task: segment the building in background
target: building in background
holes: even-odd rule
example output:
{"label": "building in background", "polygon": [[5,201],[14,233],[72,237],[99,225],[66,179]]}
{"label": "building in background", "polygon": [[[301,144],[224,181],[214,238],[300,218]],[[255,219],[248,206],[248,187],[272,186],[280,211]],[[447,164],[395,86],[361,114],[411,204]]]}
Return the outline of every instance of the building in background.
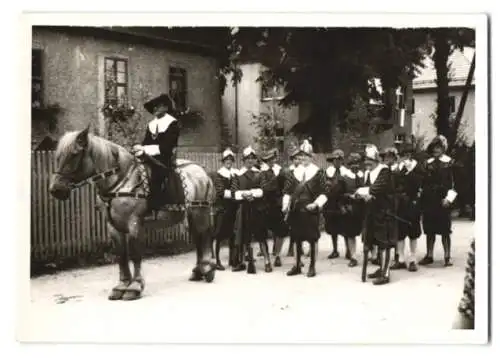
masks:
{"label": "building in background", "polygon": [[[36,149],[45,138],[56,139],[66,131],[82,129],[90,123],[93,131],[102,136],[108,136],[108,126],[101,110],[105,102],[125,103],[136,108],[140,117],[137,124],[137,134],[142,137],[147,121],[153,118],[142,107],[145,101],[164,92],[169,92],[176,98],[179,105],[201,113],[202,120],[196,127],[182,132],[179,142],[179,150],[211,152],[220,150],[221,124],[221,102],[216,52],[208,40],[203,39],[204,34],[189,28],[184,29],[105,27],[69,27],[35,26],[32,33],[32,149]],[[111,86],[106,86],[108,77],[112,79]]]}
{"label": "building in background", "polygon": [[[428,57],[424,61],[425,67],[421,72],[413,81],[413,93],[415,105],[415,113],[413,114],[412,133],[425,147],[429,143],[436,134],[436,130],[433,117],[437,107],[437,96],[436,73],[432,59]],[[450,80],[449,84],[450,90],[450,110],[452,117],[456,114],[463,91],[474,53],[474,48],[464,48],[464,53],[457,49],[452,53],[449,59],[450,69]],[[472,85],[469,91],[461,123],[459,130],[459,134],[467,145],[471,145],[474,141],[475,135],[474,125],[475,117],[475,76],[472,81]]]}
{"label": "building in background", "polygon": [[299,108],[296,106],[285,108],[279,105],[279,101],[283,98],[284,94],[283,89],[276,86],[271,88],[267,86],[258,80],[264,70],[264,66],[257,62],[249,62],[240,64],[242,75],[241,81],[234,85],[231,82],[229,77],[222,99],[223,126],[225,127],[227,145],[233,145],[236,149],[243,148],[249,145],[258,146],[257,139],[259,130],[257,121],[267,115],[274,117],[277,121],[276,133],[280,142],[278,146],[281,152],[287,149],[288,143],[287,134],[299,118]]}

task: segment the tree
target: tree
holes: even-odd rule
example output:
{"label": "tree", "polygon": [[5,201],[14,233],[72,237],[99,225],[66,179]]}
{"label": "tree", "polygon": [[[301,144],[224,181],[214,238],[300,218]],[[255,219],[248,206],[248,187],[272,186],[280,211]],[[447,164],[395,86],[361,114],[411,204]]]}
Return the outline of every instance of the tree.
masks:
{"label": "tree", "polygon": [[339,121],[344,120],[344,113],[352,107],[354,99],[358,96],[367,102],[375,94],[368,81],[375,77],[381,77],[384,90],[387,94],[384,99],[386,110],[385,118],[390,118],[392,107],[390,92],[400,84],[405,75],[411,75],[421,63],[424,53],[418,49],[426,38],[421,32],[383,28],[234,28],[228,48],[232,52],[228,68],[235,68],[238,61],[255,60],[260,62],[269,69],[261,80],[284,86],[287,94],[279,104],[286,106],[301,103],[310,103],[312,113],[303,126],[303,130],[312,137],[317,151],[331,151],[331,119],[334,112],[339,116]]}
{"label": "tree", "polygon": [[455,146],[457,139],[461,116],[457,119],[451,118],[449,93],[450,65],[448,62],[450,55],[456,50],[463,51],[465,46],[475,46],[475,30],[466,28],[437,28],[428,30],[429,47],[433,49],[432,58],[436,72],[437,98],[437,106],[435,120],[436,132],[445,136],[448,140],[450,146]]}

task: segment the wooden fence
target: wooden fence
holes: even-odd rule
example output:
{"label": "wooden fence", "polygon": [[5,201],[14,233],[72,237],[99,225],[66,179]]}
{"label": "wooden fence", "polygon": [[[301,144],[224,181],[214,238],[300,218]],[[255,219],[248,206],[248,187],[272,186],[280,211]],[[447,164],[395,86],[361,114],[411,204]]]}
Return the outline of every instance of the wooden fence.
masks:
{"label": "wooden fence", "polygon": [[[31,194],[31,252],[32,262],[44,263],[79,258],[87,256],[102,256],[111,251],[112,244],[108,238],[104,214],[96,208],[98,203],[95,187],[90,185],[82,187],[73,191],[69,200],[63,202],[55,200],[49,193],[50,178],[55,169],[54,152],[32,151]],[[168,229],[147,229],[144,244],[147,251],[161,253],[174,253],[188,250],[193,247],[183,223]],[[182,152],[178,156],[195,162],[203,166],[209,173],[217,170],[221,165],[221,153],[190,153]],[[324,167],[325,163],[324,155],[316,155],[317,164]],[[236,161],[237,167],[241,167],[241,160],[239,156]]]}

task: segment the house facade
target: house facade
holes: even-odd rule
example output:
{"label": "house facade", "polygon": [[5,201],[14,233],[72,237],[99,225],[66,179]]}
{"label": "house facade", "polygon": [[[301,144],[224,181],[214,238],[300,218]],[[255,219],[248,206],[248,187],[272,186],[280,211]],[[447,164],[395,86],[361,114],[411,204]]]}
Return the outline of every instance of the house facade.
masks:
{"label": "house facade", "polygon": [[[436,134],[433,116],[436,111],[437,105],[437,94],[436,73],[433,62],[430,58],[426,58],[424,62],[425,66],[421,72],[413,81],[415,108],[415,112],[413,115],[412,134],[421,142],[423,146],[427,146]],[[463,53],[458,50],[454,51],[449,58],[450,72],[449,92],[450,100],[450,111],[452,116],[456,115],[463,92],[474,53],[474,49],[470,48],[465,48]],[[474,126],[475,122],[475,81],[473,77],[472,86],[469,91],[459,129],[459,136],[461,136],[465,144],[470,145],[474,142],[475,134]]]}
{"label": "house facade", "polygon": [[200,112],[202,119],[195,128],[183,129],[179,142],[179,150],[211,152],[220,150],[221,124],[221,103],[217,60],[210,47],[191,42],[175,41],[156,35],[131,31],[126,29],[81,27],[55,27],[35,26],[32,32],[32,113],[44,112],[47,108],[59,107],[57,120],[51,122],[32,118],[32,148],[46,137],[57,138],[66,131],[82,129],[90,124],[92,131],[101,136],[108,136],[110,127],[101,110],[105,103],[122,103],[135,108],[136,114],[128,125],[135,126],[136,138],[130,138],[130,142],[142,140],[146,124],[153,117],[143,109],[143,102],[162,93],[169,93],[176,98],[179,105]]}
{"label": "house facade", "polygon": [[286,135],[299,119],[299,107],[295,106],[287,108],[278,105],[279,100],[283,98],[284,92],[279,88],[268,88],[258,80],[264,68],[260,63],[254,62],[240,64],[242,75],[241,81],[234,85],[231,83],[230,78],[226,79],[228,83],[222,97],[222,116],[227,138],[227,144],[232,146],[236,149],[241,149],[249,145],[258,147],[257,139],[259,130],[257,123],[261,117],[267,114],[277,119],[277,133],[280,142],[278,146],[281,152],[286,151],[289,139]]}

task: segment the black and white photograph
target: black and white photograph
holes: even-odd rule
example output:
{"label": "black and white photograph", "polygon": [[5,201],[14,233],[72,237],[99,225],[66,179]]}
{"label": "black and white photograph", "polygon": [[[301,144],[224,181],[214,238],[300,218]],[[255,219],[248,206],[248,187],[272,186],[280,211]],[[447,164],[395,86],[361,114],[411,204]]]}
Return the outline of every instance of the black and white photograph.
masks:
{"label": "black and white photograph", "polygon": [[488,269],[488,72],[487,18],[483,15],[376,14],[312,16],[269,14],[216,17],[184,14],[123,15],[23,14],[23,81],[22,112],[30,143],[22,155],[29,163],[27,204],[19,259],[21,294],[17,339],[23,342],[86,343],[187,343],[486,344],[489,338]]}

